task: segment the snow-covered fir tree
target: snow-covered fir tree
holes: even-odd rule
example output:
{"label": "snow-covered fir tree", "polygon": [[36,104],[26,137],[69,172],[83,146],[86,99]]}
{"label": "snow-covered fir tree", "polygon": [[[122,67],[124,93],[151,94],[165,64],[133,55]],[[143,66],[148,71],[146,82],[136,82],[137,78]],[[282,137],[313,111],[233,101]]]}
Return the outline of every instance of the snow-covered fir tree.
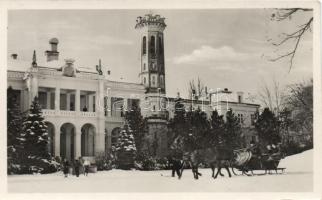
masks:
{"label": "snow-covered fir tree", "polygon": [[132,129],[132,133],[134,137],[136,146],[138,152],[141,152],[141,147],[142,149],[144,139],[144,135],[146,131],[146,121],[141,114],[141,110],[139,106],[135,103],[132,103],[131,110],[127,111],[125,117],[127,124],[131,131]]}
{"label": "snow-covered fir tree", "polygon": [[125,169],[129,169],[133,167],[134,167],[134,162],[136,155],[137,151],[133,134],[133,132],[129,127],[128,125],[124,125],[123,129],[121,130],[120,135],[117,142],[115,147],[116,155],[116,160],[118,168]]}
{"label": "snow-covered fir tree", "polygon": [[42,116],[42,112],[40,104],[38,103],[38,99],[36,96],[23,123],[23,131],[22,135],[23,139],[23,145],[24,151],[23,162],[25,165],[26,173],[48,173],[56,171],[58,162],[57,164],[51,155],[48,150],[48,145],[49,141],[47,127],[44,121],[44,117]]}
{"label": "snow-covered fir tree", "polygon": [[19,106],[17,102],[17,94],[15,94],[13,89],[10,86],[7,90],[7,165],[7,172],[8,174],[19,173],[20,169],[20,157],[22,149],[21,146],[21,138],[22,128],[23,116],[20,110]]}

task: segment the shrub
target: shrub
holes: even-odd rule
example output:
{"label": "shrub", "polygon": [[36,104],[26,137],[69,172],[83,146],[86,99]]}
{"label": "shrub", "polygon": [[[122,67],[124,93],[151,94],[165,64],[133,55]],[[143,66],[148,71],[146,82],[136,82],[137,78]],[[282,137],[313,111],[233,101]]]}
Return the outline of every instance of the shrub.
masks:
{"label": "shrub", "polygon": [[110,154],[105,155],[104,151],[103,153],[100,153],[96,156],[95,161],[97,168],[98,171],[109,170],[113,169],[114,167],[115,169],[115,161],[114,157]]}
{"label": "shrub", "polygon": [[144,171],[155,170],[156,168],[156,161],[150,154],[146,152],[142,152],[138,154],[135,161],[135,168],[139,170],[146,170]]}

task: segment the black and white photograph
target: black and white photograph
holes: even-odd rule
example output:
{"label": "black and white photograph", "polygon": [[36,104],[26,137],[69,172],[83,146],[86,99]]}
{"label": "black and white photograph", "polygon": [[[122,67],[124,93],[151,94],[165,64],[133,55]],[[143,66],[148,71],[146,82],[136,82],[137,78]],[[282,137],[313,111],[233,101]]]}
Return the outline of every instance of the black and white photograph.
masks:
{"label": "black and white photograph", "polygon": [[315,103],[321,102],[315,88],[321,78],[316,59],[315,32],[319,33],[320,25],[316,26],[316,16],[320,17],[319,4],[300,7],[296,4],[289,3],[287,7],[229,8],[179,8],[170,9],[154,7],[129,9],[125,8],[75,9],[7,9],[6,45],[5,87],[6,132],[3,136],[6,142],[4,160],[7,169],[2,169],[6,175],[7,193],[139,193],[191,193],[202,192],[221,193],[268,192],[313,193],[316,189],[314,160],[316,137],[321,131],[315,129],[316,111]]}

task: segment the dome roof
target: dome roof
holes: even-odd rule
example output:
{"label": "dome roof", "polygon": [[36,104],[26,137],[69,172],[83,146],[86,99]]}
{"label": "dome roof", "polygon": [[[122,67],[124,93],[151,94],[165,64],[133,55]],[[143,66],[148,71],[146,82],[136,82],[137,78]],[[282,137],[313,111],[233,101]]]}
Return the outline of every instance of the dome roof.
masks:
{"label": "dome roof", "polygon": [[57,38],[53,38],[49,40],[49,43],[52,44],[58,44],[59,42]]}

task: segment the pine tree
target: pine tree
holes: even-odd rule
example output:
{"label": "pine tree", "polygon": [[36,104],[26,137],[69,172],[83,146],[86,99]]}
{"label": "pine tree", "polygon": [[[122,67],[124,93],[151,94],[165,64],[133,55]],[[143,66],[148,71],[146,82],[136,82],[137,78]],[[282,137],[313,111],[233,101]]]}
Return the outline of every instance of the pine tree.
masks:
{"label": "pine tree", "polygon": [[143,141],[144,135],[146,131],[146,121],[141,114],[141,110],[137,104],[135,103],[133,103],[130,111],[126,112],[125,118],[130,130],[132,130],[132,133],[134,137],[136,146],[138,152],[141,152],[141,149],[143,145]]}
{"label": "pine tree", "polygon": [[7,169],[7,173],[10,174],[15,173],[19,173],[20,169],[20,160],[21,162],[20,156],[22,151],[21,144],[21,139],[23,116],[17,103],[17,98],[16,94],[14,94],[13,90],[10,86],[7,90],[7,164],[8,162]]}
{"label": "pine tree", "polygon": [[56,171],[56,164],[58,163],[53,162],[53,159],[48,150],[48,137],[47,126],[45,125],[44,118],[42,115],[42,111],[37,97],[36,96],[23,123],[23,135],[22,133],[23,141],[23,146],[24,150],[23,163],[25,164],[27,173],[48,173]]}
{"label": "pine tree", "polygon": [[280,142],[279,129],[279,122],[278,120],[272,111],[269,110],[269,108],[265,108],[261,114],[259,115],[258,119],[255,124],[255,127],[259,136],[259,141],[262,146],[263,147],[267,145],[268,144],[275,144],[279,142]]}
{"label": "pine tree", "polygon": [[207,114],[199,109],[195,109],[197,110],[187,112],[186,117],[185,131],[186,133],[184,136],[184,146],[185,151],[192,151],[198,149],[204,148],[208,144],[208,140],[207,139],[210,132],[210,126],[209,122],[207,118]]}
{"label": "pine tree", "polygon": [[133,167],[134,167],[134,162],[137,152],[135,141],[133,134],[133,132],[128,125],[125,125],[123,129],[121,130],[120,135],[116,144],[115,150],[116,152],[116,161],[119,169],[129,169]]}
{"label": "pine tree", "polygon": [[170,120],[169,124],[169,128],[171,131],[170,141],[169,143],[170,147],[174,152],[179,151],[183,151],[183,147],[182,140],[184,136],[185,133],[187,133],[186,126],[186,116],[185,107],[183,103],[182,104],[182,99],[179,97],[176,99],[175,100],[174,117]]}
{"label": "pine tree", "polygon": [[219,141],[223,140],[223,139],[225,132],[225,122],[223,118],[223,116],[218,114],[217,110],[216,110],[212,112],[211,121],[210,120],[211,126],[211,131],[210,138],[208,138],[208,140],[212,147],[218,145]]}
{"label": "pine tree", "polygon": [[233,149],[240,148],[241,144],[241,127],[239,122],[238,117],[235,116],[231,108],[226,114],[225,131],[224,137],[223,140],[224,143],[228,148]]}

